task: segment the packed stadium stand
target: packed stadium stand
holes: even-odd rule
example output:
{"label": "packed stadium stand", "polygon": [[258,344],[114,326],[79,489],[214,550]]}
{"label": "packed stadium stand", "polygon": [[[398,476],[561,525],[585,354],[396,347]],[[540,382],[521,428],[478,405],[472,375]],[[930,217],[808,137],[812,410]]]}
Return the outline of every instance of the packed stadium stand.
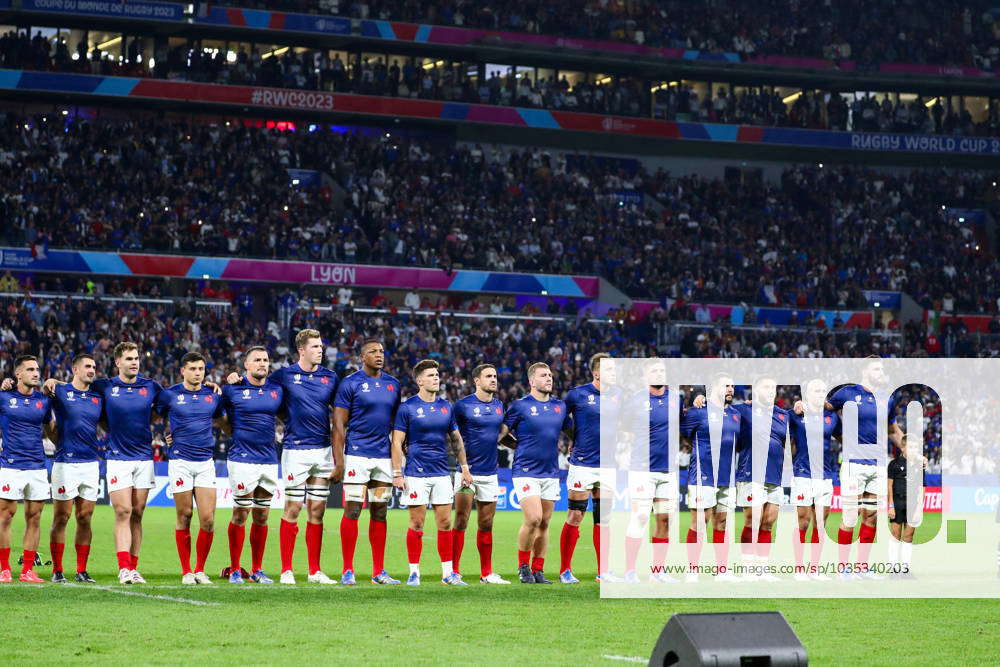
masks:
{"label": "packed stadium stand", "polygon": [[974,65],[987,70],[998,67],[997,13],[991,2],[883,3],[867,6],[861,13],[852,6],[814,0],[724,0],[696,4],[680,2],[601,0],[580,3],[570,0],[489,2],[396,0],[361,2],[342,0],[292,0],[273,2],[228,2],[223,4],[298,12],[350,15],[354,17],[555,35],[573,38],[627,41],[640,44],[698,50],[736,52],[746,59],[759,55],[787,55],[842,60],[930,63],[946,65]]}

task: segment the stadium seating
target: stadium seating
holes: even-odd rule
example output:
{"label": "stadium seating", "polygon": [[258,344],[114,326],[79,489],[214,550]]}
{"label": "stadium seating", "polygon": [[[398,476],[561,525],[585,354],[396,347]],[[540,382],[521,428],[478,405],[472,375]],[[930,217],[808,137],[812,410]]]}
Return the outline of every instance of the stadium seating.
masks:
{"label": "stadium seating", "polygon": [[570,84],[565,77],[541,77],[536,81],[510,73],[495,72],[478,81],[468,74],[477,68],[475,63],[450,63],[427,69],[415,58],[370,56],[354,65],[322,50],[288,50],[273,58],[256,47],[249,51],[241,46],[230,61],[222,50],[178,45],[147,60],[139,53],[138,62],[88,50],[83,42],[74,45],[21,31],[0,36],[0,65],[5,68],[128,76],[140,76],[223,84],[250,85],[535,108],[676,120],[819,129],[969,136],[997,136],[1000,132],[1000,110],[994,100],[978,123],[964,106],[953,107],[938,98],[901,100],[891,94],[855,96],[826,91],[803,91],[784,100],[781,94],[762,86],[700,93],[686,82],[655,86],[650,94],[639,77],[618,76]]}
{"label": "stadium seating", "polygon": [[902,62],[973,66],[988,70],[997,69],[999,53],[994,32],[996,15],[991,2],[866,5],[863,12],[848,4],[839,5],[819,0],[730,0],[701,4],[647,0],[635,2],[513,1],[470,2],[466,0],[437,0],[430,2],[399,0],[334,1],[328,0],[281,0],[277,1],[231,0],[227,5],[299,12],[349,15],[355,17],[526,32],[577,38],[616,40],[649,45],[718,52],[736,52],[746,59],[756,55],[783,55],[869,62]]}
{"label": "stadium seating", "polygon": [[[637,160],[609,160],[542,150],[460,145],[441,136],[332,131],[320,126],[282,132],[233,123],[191,124],[146,118],[91,121],[53,116],[20,119],[9,115],[0,128],[0,182],[10,195],[0,205],[6,221],[0,240],[15,246],[47,244],[52,247],[101,248],[425,266],[458,266],[534,272],[603,275],[632,297],[850,308],[863,305],[862,289],[905,291],[925,308],[972,313],[996,313],[1000,278],[972,226],[948,214],[945,207],[992,207],[997,183],[987,172],[921,170],[896,174],[859,168],[788,167],[779,184],[732,184],[700,177],[647,172]],[[331,187],[291,187],[286,168],[314,169],[332,174],[344,196],[344,210],[335,209]]]}

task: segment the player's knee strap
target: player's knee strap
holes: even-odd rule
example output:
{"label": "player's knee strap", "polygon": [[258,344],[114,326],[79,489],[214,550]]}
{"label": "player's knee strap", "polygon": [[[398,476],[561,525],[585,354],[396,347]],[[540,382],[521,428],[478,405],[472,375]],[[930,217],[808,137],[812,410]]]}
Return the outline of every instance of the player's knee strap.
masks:
{"label": "player's knee strap", "polygon": [[306,493],[306,489],[304,485],[292,487],[286,487],[285,492],[286,495],[289,500],[300,502],[304,500]]}
{"label": "player's knee strap", "polygon": [[326,501],[330,492],[328,486],[322,485],[306,485],[305,490],[306,496],[311,499],[314,500]]}
{"label": "player's knee strap", "polygon": [[859,509],[874,511],[878,509],[878,498],[861,498],[858,502]]}
{"label": "player's knee strap", "polygon": [[588,508],[588,500],[580,500],[568,499],[568,509],[575,511],[586,512]]}
{"label": "player's knee strap", "polygon": [[665,514],[673,512],[675,507],[675,501],[666,499],[656,499],[653,503],[653,512],[656,514]]}
{"label": "player's knee strap", "polygon": [[248,496],[234,496],[233,501],[234,505],[239,508],[247,508],[251,507],[253,503],[253,499]]}
{"label": "player's knee strap", "polygon": [[369,503],[387,503],[391,497],[391,487],[373,487],[368,489],[367,494]]}
{"label": "player's knee strap", "polygon": [[253,507],[259,509],[269,509],[271,505],[272,499],[271,497],[261,498],[256,498],[255,496],[252,500]]}

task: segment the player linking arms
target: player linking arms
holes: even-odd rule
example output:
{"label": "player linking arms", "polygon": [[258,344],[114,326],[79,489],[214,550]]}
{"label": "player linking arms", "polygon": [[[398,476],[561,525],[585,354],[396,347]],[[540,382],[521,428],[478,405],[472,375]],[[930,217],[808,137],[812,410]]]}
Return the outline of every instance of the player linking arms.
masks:
{"label": "player linking arms", "polygon": [[223,387],[223,403],[232,433],[232,442],[228,456],[229,481],[233,494],[234,509],[228,529],[230,565],[222,574],[233,584],[245,583],[240,563],[245,535],[245,525],[248,515],[252,514],[250,533],[251,557],[251,580],[260,584],[273,584],[273,580],[263,571],[263,557],[267,540],[269,508],[279,480],[278,457],[275,439],[276,418],[283,405],[284,391],[280,385],[269,380],[268,375],[270,364],[268,352],[264,347],[254,346],[247,350],[244,357],[245,374],[241,382]]}
{"label": "player linking arms", "polygon": [[[169,454],[168,471],[176,512],[175,540],[182,571],[182,585],[212,584],[204,570],[214,537],[214,521],[216,505],[216,477],[215,473],[213,424],[221,427],[222,402],[203,384],[206,366],[205,358],[197,352],[184,354],[181,360],[182,382],[165,389],[159,395],[155,404],[156,412],[168,420],[170,431],[168,435]],[[197,542],[197,559],[193,572],[190,564],[191,544],[190,527],[194,502],[197,506],[200,527]]]}
{"label": "player linking arms", "polygon": [[22,568],[19,580],[25,583],[44,583],[33,570],[39,539],[41,513],[50,490],[46,472],[43,435],[54,436],[54,426],[49,398],[38,391],[40,383],[40,371],[37,358],[30,355],[21,355],[14,360],[16,386],[13,390],[0,392],[0,426],[3,438],[3,451],[0,460],[0,583],[11,583],[12,579],[10,562],[11,542],[11,524],[16,513],[18,500],[24,499],[25,525]]}
{"label": "player linking arms", "polygon": [[103,400],[91,389],[97,372],[94,357],[83,353],[72,361],[73,377],[71,383],[55,387],[52,398],[57,430],[56,451],[51,483],[54,513],[50,536],[50,547],[53,563],[52,582],[65,582],[62,560],[65,547],[66,527],[75,507],[76,523],[75,546],[77,566],[75,580],[79,583],[96,583],[86,571],[92,538],[91,521],[98,496],[100,480],[97,429],[103,414]]}
{"label": "player linking arms", "polygon": [[[335,470],[331,439],[331,411],[339,379],[334,372],[320,365],[324,348],[320,332],[313,329],[303,329],[294,337],[299,361],[272,373],[270,381],[282,387],[288,417],[283,442],[281,467],[285,482],[285,506],[280,526],[281,584],[292,585],[296,583],[292,565],[298,530],[298,518],[304,505],[307,511],[306,542],[308,561],[308,582],[329,585],[337,584],[321,570],[320,562],[323,534],[323,524],[331,478]],[[226,380],[231,385],[241,382],[240,376],[233,372]]]}

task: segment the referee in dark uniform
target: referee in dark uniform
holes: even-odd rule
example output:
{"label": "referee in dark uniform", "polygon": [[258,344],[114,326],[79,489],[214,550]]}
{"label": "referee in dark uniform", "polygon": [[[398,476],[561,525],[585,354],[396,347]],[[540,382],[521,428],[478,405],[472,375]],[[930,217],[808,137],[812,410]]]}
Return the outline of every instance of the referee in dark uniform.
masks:
{"label": "referee in dark uniform", "polygon": [[[898,579],[914,579],[910,566],[912,555],[912,542],[916,528],[922,521],[924,497],[924,488],[926,484],[926,459],[921,452],[921,439],[919,434],[907,434],[901,441],[902,446],[896,457],[889,462],[887,471],[889,504],[888,509],[892,539],[889,545],[889,561],[899,566],[899,571],[891,575]],[[918,459],[918,464],[921,474],[921,481],[917,497],[910,502],[907,493],[907,475],[908,461],[912,459]],[[911,504],[915,511],[912,517],[908,517],[908,508]]]}

